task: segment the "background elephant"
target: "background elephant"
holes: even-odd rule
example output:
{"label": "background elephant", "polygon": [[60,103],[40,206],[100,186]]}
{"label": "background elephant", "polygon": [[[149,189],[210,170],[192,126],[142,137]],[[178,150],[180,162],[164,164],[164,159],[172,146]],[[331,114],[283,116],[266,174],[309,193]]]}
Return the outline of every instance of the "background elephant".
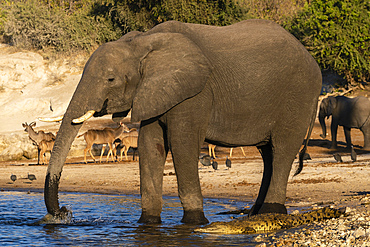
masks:
{"label": "background elephant", "polygon": [[203,213],[203,201],[198,172],[198,162],[201,146],[205,140],[209,143],[226,147],[257,146],[263,158],[264,170],[261,188],[251,214],[274,212],[286,213],[285,203],[287,182],[293,161],[301,145],[312,117],[316,112],[317,100],[321,87],[321,73],[318,65],[300,42],[280,26],[272,22],[263,20],[248,20],[226,27],[219,27],[184,23],[173,21],[163,23],[144,33],[130,32],[117,41],[107,43],[98,48],[87,62],[81,79],[67,109],[57,136],[46,177],[44,194],[47,210],[52,216],[61,217],[65,212],[65,207],[59,208],[58,187],[63,166],[70,146],[81,126],[82,121],[93,115],[113,114],[113,120],[120,120],[132,109],[131,117],[133,122],[141,121],[138,144],[140,172],[140,189],[142,205],[142,212],[139,222],[148,223],[159,223],[162,206],[162,187],[164,166],[167,154],[171,151],[178,184],[178,192],[184,211],[182,222],[200,224],[208,222]]}
{"label": "background elephant", "polygon": [[364,148],[369,150],[370,146],[370,122],[368,121],[370,114],[370,102],[368,98],[361,96],[353,98],[349,98],[344,96],[340,96],[334,97],[330,96],[330,97],[323,99],[320,105],[319,116],[319,121],[322,128],[322,132],[321,137],[326,139],[326,130],[325,117],[328,118],[332,115],[331,130],[331,134],[332,138],[331,149],[337,148],[337,133],[338,125],[343,127],[347,145],[347,148],[351,148],[351,133],[350,135],[351,128],[355,128],[359,129],[363,132],[364,136]]}

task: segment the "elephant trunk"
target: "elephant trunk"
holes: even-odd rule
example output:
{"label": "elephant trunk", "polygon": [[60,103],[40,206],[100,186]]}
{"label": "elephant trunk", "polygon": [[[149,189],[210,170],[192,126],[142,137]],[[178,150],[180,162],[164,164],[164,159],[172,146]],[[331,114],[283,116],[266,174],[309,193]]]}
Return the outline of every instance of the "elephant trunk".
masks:
{"label": "elephant trunk", "polygon": [[[54,146],[52,151],[50,160],[46,176],[44,188],[44,197],[45,203],[48,213],[55,217],[63,217],[63,213],[67,212],[64,206],[61,210],[59,207],[58,197],[58,193],[59,183],[63,167],[67,156],[71,146],[82,124],[76,124],[72,123],[72,120],[84,114],[85,108],[84,104],[79,104],[72,99],[70,104],[65,114],[60,128],[58,132]],[[72,98],[78,98],[77,96]]]}
{"label": "elephant trunk", "polygon": [[326,129],[325,116],[321,111],[319,114],[319,122],[322,129],[322,134],[320,136],[324,139],[325,139],[327,134]]}

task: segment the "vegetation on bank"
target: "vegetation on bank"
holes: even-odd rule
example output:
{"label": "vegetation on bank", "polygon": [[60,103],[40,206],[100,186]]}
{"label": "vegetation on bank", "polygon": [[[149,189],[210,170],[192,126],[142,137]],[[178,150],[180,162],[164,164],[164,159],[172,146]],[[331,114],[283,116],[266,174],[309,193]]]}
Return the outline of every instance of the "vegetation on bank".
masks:
{"label": "vegetation on bank", "polygon": [[330,69],[346,77],[349,83],[370,81],[370,1],[366,0],[347,0],[343,1],[335,0],[314,0],[310,4],[305,6],[298,14],[287,21],[285,27],[303,43],[323,69]]}
{"label": "vegetation on bank", "polygon": [[57,52],[67,52],[83,50],[90,51],[96,48],[100,44],[117,39],[127,32],[135,30],[145,31],[160,23],[170,20],[177,20],[185,22],[224,26],[250,18],[260,18],[272,20],[282,25],[302,42],[318,62],[322,69],[330,69],[346,77],[349,83],[370,81],[370,2],[366,0],[259,0],[127,0],[2,0],[0,4],[0,33],[4,41],[18,47],[29,49],[47,50]]}

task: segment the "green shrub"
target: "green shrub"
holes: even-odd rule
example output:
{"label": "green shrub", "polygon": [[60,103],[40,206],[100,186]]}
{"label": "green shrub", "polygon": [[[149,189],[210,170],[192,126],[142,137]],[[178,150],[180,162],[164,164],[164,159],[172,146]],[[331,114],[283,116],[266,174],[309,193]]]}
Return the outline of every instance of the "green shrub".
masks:
{"label": "green shrub", "polygon": [[313,0],[310,4],[305,6],[303,10],[297,15],[297,17],[286,23],[286,28],[302,42],[310,52],[323,69],[330,69],[341,75],[345,76],[348,82],[361,81],[368,81],[370,78],[370,2],[367,0],[346,0],[342,1],[336,0]]}
{"label": "green shrub", "polygon": [[6,6],[6,21],[4,25],[3,34],[9,38],[12,44],[18,47],[38,49],[47,49],[51,48],[57,51],[69,51],[81,49],[88,50],[93,46],[118,38],[121,34],[119,30],[114,30],[109,20],[104,19],[90,15],[91,5],[87,5],[83,8],[78,9],[72,13],[62,8],[57,7],[53,8],[49,8],[46,4],[40,4],[40,2],[35,0],[29,0],[25,1],[17,1],[10,5]]}
{"label": "green shrub", "polygon": [[125,0],[121,1],[117,0],[108,0],[95,4],[94,11],[94,15],[99,15],[111,20],[116,26],[121,29],[123,34],[133,30],[142,31],[146,31],[150,29],[154,26],[165,21],[174,20],[190,23],[206,24],[223,26],[237,22],[246,18],[246,11],[241,7],[230,0],[155,0],[144,0],[140,1],[132,0]]}
{"label": "green shrub", "polygon": [[302,9],[305,4],[309,2],[309,0],[240,0],[236,2],[243,8],[248,10],[248,14],[253,17],[259,19],[265,19],[272,20],[280,24],[284,22],[287,18],[296,15],[298,11]]}
{"label": "green shrub", "polygon": [[162,0],[158,1],[150,0],[81,0],[77,1],[65,0],[16,0],[12,1],[0,2],[0,35],[6,36],[9,41],[17,47],[39,49],[53,49],[57,51],[71,51],[81,49],[88,50],[92,47],[118,38],[127,32],[135,30],[144,31],[148,30],[155,25],[168,20],[177,20],[185,22],[218,25],[227,25],[242,20],[245,16],[245,11],[231,0]]}
{"label": "green shrub", "polygon": [[222,1],[216,0],[183,0],[179,1],[175,0],[163,0],[158,3],[152,10],[154,17],[160,22],[171,20],[177,20],[182,22],[203,24],[212,25],[223,26],[232,24],[246,18],[246,11],[238,5],[235,4],[235,1],[226,0]]}

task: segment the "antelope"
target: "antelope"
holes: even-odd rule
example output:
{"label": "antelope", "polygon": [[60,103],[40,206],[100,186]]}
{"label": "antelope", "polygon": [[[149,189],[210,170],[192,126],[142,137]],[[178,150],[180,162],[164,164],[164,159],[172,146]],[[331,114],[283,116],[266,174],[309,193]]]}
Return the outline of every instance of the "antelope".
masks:
{"label": "antelope", "polygon": [[[208,144],[209,154],[210,157],[216,158],[215,153],[215,149],[216,145],[210,144]],[[243,147],[240,147],[244,156],[245,158],[246,156],[245,152],[243,148]],[[232,156],[233,148],[231,148],[230,151],[230,159]]]}
{"label": "antelope", "polygon": [[[240,147],[244,156],[245,158],[246,156],[245,152],[243,148],[243,147]],[[233,148],[231,148],[230,151],[230,159],[232,156]]]}
{"label": "antelope", "polygon": [[46,152],[50,152],[50,154],[52,150],[55,142],[55,140],[46,141],[48,140],[42,140],[39,144],[38,146],[40,151],[39,150],[39,155],[40,155],[42,160],[42,164],[45,164],[45,158],[46,160],[45,154]]}
{"label": "antelope", "polygon": [[27,124],[27,122],[23,123],[22,124],[23,128],[25,128],[24,131],[25,131],[29,134],[29,138],[33,143],[35,145],[38,147],[38,163],[36,164],[39,164],[40,160],[40,149],[39,145],[43,140],[48,141],[50,141],[55,140],[55,136],[54,134],[50,132],[46,133],[43,131],[42,130],[37,132],[32,128],[36,126],[36,123],[34,122],[29,123],[31,124]]}
{"label": "antelope", "polygon": [[[121,125],[117,128],[105,128],[101,130],[92,129],[82,134],[77,136],[77,138],[84,136],[84,138],[87,144],[85,149],[84,150],[84,162],[87,163],[86,157],[87,151],[93,159],[95,163],[96,162],[95,158],[92,153],[91,150],[93,144],[104,144],[108,145],[110,149],[109,150],[107,158],[107,162],[109,159],[109,154],[112,154],[112,160],[114,163],[114,158],[116,154],[113,157],[112,149],[115,153],[115,149],[113,149],[113,143],[115,139],[125,131],[129,131],[128,127],[126,126],[122,123],[119,124]],[[103,145],[101,152],[100,158],[100,162],[101,164],[102,157],[105,150],[105,146]]]}
{"label": "antelope", "polygon": [[210,157],[216,158],[215,151],[216,145],[212,144],[208,144],[209,154]]}
{"label": "antelope", "polygon": [[135,148],[136,148],[139,146],[137,145],[138,141],[138,133],[137,129],[133,128],[126,132],[124,132],[117,138],[121,140],[122,149],[120,151],[120,160],[121,162],[123,158],[122,155],[124,151],[126,160],[127,162],[128,158],[127,153],[130,147]]}

